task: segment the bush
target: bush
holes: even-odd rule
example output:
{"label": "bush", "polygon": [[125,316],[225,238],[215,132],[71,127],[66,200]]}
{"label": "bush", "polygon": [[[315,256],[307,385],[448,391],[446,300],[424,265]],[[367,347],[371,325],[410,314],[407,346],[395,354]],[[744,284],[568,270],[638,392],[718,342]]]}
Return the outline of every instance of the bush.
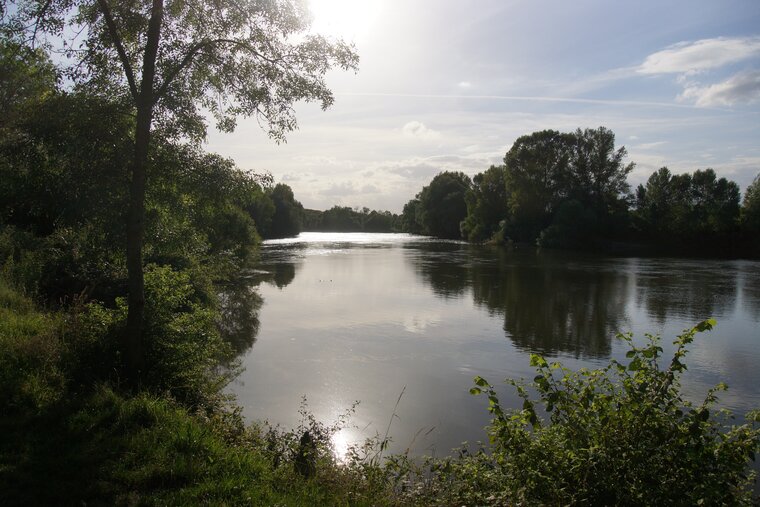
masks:
{"label": "bush", "polygon": [[[147,265],[145,275],[145,292],[146,296],[144,338],[145,368],[142,388],[157,394],[167,394],[189,407],[211,407],[221,402],[221,390],[236,373],[232,348],[220,336],[216,322],[217,313],[209,287],[197,282],[204,279],[190,271],[176,271],[168,266]],[[118,381],[120,362],[117,345],[126,323],[127,303],[125,298],[117,298],[115,308],[111,309],[99,303],[92,303],[71,314],[71,325],[73,336],[69,338],[70,362],[78,364],[72,376],[83,385],[91,385],[98,381]]]}
{"label": "bush", "polygon": [[[710,390],[702,403],[696,405],[684,399],[680,391],[679,377],[687,367],[682,361],[696,333],[712,329],[714,321],[708,320],[683,333],[675,340],[676,350],[667,368],[661,368],[662,349],[657,338],[650,335],[642,348],[635,345],[630,334],[620,336],[630,347],[627,366],[613,359],[606,368],[573,372],[538,355],[531,355],[531,365],[536,367],[537,375],[529,385],[509,380],[523,400],[523,410],[503,410],[492,385],[478,376],[472,394],[487,394],[493,418],[489,430],[493,454],[482,453],[449,467],[445,476],[458,475],[470,485],[456,501],[478,500],[493,503],[628,505],[676,504],[681,505],[750,504],[754,473],[748,473],[748,463],[760,446],[760,431],[752,423],[760,420],[758,411],[747,415],[748,424],[727,427],[728,411],[712,412],[719,391],[727,389],[723,383]],[[483,488],[469,489],[480,482],[489,496],[483,496]],[[539,416],[548,413],[547,422]],[[538,399],[532,399],[531,392],[538,394]]]}
{"label": "bush", "polygon": [[38,410],[61,397],[65,383],[65,377],[61,368],[61,360],[63,349],[59,336],[61,331],[61,318],[57,315],[47,315],[36,311],[33,302],[19,293],[0,278],[0,404],[5,412],[26,409]]}

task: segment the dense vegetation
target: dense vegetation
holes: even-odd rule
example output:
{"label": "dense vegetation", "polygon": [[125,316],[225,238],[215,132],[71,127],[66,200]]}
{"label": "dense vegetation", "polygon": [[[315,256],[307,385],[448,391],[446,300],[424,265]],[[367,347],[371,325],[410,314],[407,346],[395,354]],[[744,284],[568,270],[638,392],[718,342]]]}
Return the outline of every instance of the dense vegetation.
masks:
{"label": "dense vegetation", "polygon": [[376,211],[365,207],[361,209],[353,209],[349,207],[336,205],[326,211],[312,210],[305,210],[304,219],[304,230],[320,232],[366,232],[379,233],[400,232],[401,228],[399,216],[387,211]]}
{"label": "dense vegetation", "polygon": [[465,175],[445,172],[438,175],[413,199],[405,205],[401,220],[404,231],[480,242],[484,241],[529,243],[547,247],[590,249],[620,249],[687,253],[696,249],[702,255],[735,255],[758,256],[758,179],[747,188],[742,204],[737,184],[719,177],[712,169],[698,170],[691,174],[674,175],[664,166],[632,193],[626,179],[634,164],[625,164],[626,148],[615,149],[615,137],[612,131],[601,127],[565,133],[549,130],[537,132],[518,138],[505,156],[503,165],[491,167],[470,180]]}
{"label": "dense vegetation", "polygon": [[[751,424],[729,427],[709,411],[715,392],[702,405],[690,406],[677,389],[685,348],[696,332],[712,327],[709,321],[682,336],[670,366],[662,371],[657,343],[631,348],[629,364],[573,373],[534,357],[539,373],[532,387],[546,404],[548,420],[518,383],[525,408],[511,412],[501,408],[492,387],[479,377],[474,391],[488,394],[492,414],[491,447],[420,464],[403,455],[383,457],[388,441],[378,438],[351,449],[345,462],[336,461],[329,439],[345,420],[326,427],[304,411],[302,425],[289,431],[244,423],[239,409],[221,390],[236,373],[235,353],[250,347],[251,327],[233,322],[235,313],[250,316],[258,301],[247,291],[235,296],[229,282],[254,264],[260,238],[297,234],[308,216],[287,186],[239,169],[232,161],[198,148],[205,129],[197,107],[211,108],[228,129],[237,114],[260,114],[277,139],[294,126],[290,104],[297,99],[333,100],[320,78],[333,65],[352,67],[356,56],[346,46],[313,39],[296,48],[300,59],[286,70],[245,51],[265,39],[268,50],[286,52],[303,22],[288,2],[243,2],[264,26],[230,48],[230,39],[209,39],[212,28],[235,30],[250,20],[235,9],[216,9],[218,3],[154,1],[146,8],[133,2],[69,2],[28,0],[8,12],[3,2],[0,53],[0,404],[0,488],[3,505],[143,504],[392,505],[619,502],[624,503],[749,503],[748,459],[758,450],[760,435]],[[535,183],[531,165],[549,139],[522,139],[514,173],[495,168],[471,181],[460,173],[443,173],[421,192],[404,219],[424,233],[456,238],[463,219],[484,238],[501,230],[541,235],[554,224],[565,199]],[[594,169],[594,192],[569,194],[583,211],[606,216],[603,227],[613,227],[623,188],[619,149],[603,167]],[[68,21],[87,25],[86,46],[78,63],[65,74],[24,33],[64,35]],[[336,224],[359,219],[363,231],[398,226],[389,213],[336,209],[321,216]],[[582,131],[562,141],[591,153],[608,131]],[[745,195],[743,226],[757,225],[757,181]],[[700,173],[688,185],[734,196],[730,186]],[[657,206],[657,191],[673,182],[667,179],[640,192],[642,202]],[[696,213],[708,228],[734,208]],[[217,104],[210,96],[229,91],[236,102]],[[541,210],[526,206],[536,194],[547,198]],[[133,327],[135,297],[140,307],[137,335]],[[522,191],[501,182],[524,181]],[[581,158],[572,163],[582,182]],[[198,35],[201,42],[188,45],[185,36]],[[237,87],[239,78],[257,86]],[[692,217],[678,207],[673,215]]]}

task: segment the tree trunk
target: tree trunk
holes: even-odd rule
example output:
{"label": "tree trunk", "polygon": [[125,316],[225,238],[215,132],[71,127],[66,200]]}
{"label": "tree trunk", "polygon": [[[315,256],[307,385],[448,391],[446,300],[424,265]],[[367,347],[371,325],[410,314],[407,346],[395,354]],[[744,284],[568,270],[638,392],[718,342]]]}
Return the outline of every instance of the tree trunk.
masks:
{"label": "tree trunk", "polygon": [[127,380],[133,387],[139,387],[145,363],[144,348],[144,328],[145,302],[143,260],[142,253],[145,228],[145,200],[148,160],[153,112],[155,102],[154,93],[155,70],[163,13],[163,0],[153,0],[152,8],[148,28],[145,52],[143,56],[142,79],[136,103],[137,114],[134,150],[127,222],[127,243],[126,247],[128,278],[128,317],[122,346]]}
{"label": "tree trunk", "polygon": [[128,277],[128,313],[123,348],[127,380],[135,386],[139,385],[144,364],[143,345],[143,327],[145,302],[143,260],[142,253],[145,225],[145,194],[148,157],[148,149],[150,137],[151,111],[144,107],[138,107],[132,173],[127,221],[127,237],[126,254]]}

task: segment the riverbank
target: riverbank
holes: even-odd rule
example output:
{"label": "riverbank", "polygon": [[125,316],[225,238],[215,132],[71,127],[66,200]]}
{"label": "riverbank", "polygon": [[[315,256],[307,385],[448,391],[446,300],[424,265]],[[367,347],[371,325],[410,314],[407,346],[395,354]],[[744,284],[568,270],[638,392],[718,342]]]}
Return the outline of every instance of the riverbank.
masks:
{"label": "riverbank", "polygon": [[[525,402],[521,411],[503,408],[492,385],[477,376],[471,394],[486,394],[492,418],[488,448],[466,449],[442,458],[413,461],[404,455],[383,455],[388,440],[375,439],[351,448],[341,461],[336,458],[329,438],[338,427],[327,427],[304,411],[301,426],[288,431],[243,423],[238,406],[228,400],[206,396],[179,398],[152,390],[128,391],[115,382],[86,383],[82,371],[96,366],[79,364],[84,339],[95,337],[79,315],[43,311],[4,282],[0,286],[0,353],[4,415],[0,428],[0,483],[5,505],[173,505],[202,504],[255,505],[471,505],[635,502],[642,505],[676,501],[751,503],[748,457],[760,448],[760,432],[749,425],[730,428],[709,411],[715,396],[711,391],[702,405],[691,406],[681,398],[677,383],[686,349],[697,332],[708,331],[714,323],[704,322],[676,340],[680,344],[669,369],[662,371],[656,366],[662,350],[655,341],[642,346],[631,343],[628,367],[613,363],[603,370],[572,372],[535,355],[530,360],[538,375],[530,387],[515,383]],[[539,394],[533,400],[526,389]]]}
{"label": "riverbank", "polygon": [[0,486],[4,505],[176,505],[199,504],[294,505],[370,505],[394,504],[383,482],[358,474],[356,469],[339,465],[322,441],[316,441],[309,462],[313,464],[314,475],[305,478],[294,466],[300,435],[244,423],[235,404],[222,401],[192,409],[167,394],[127,391],[112,383],[83,384],[75,361],[83,334],[70,314],[44,312],[0,279],[0,364],[3,416],[0,422]]}

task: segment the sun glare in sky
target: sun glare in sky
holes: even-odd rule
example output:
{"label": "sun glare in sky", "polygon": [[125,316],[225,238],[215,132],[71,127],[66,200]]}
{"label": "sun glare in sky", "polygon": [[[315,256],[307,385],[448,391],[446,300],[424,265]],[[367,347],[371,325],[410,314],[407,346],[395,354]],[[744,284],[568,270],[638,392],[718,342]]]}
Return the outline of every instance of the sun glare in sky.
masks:
{"label": "sun glare in sky", "polygon": [[331,36],[344,38],[349,41],[357,41],[363,38],[368,34],[375,19],[380,14],[381,1],[377,0],[309,0],[311,11],[314,17],[314,21],[312,27],[315,32]]}

